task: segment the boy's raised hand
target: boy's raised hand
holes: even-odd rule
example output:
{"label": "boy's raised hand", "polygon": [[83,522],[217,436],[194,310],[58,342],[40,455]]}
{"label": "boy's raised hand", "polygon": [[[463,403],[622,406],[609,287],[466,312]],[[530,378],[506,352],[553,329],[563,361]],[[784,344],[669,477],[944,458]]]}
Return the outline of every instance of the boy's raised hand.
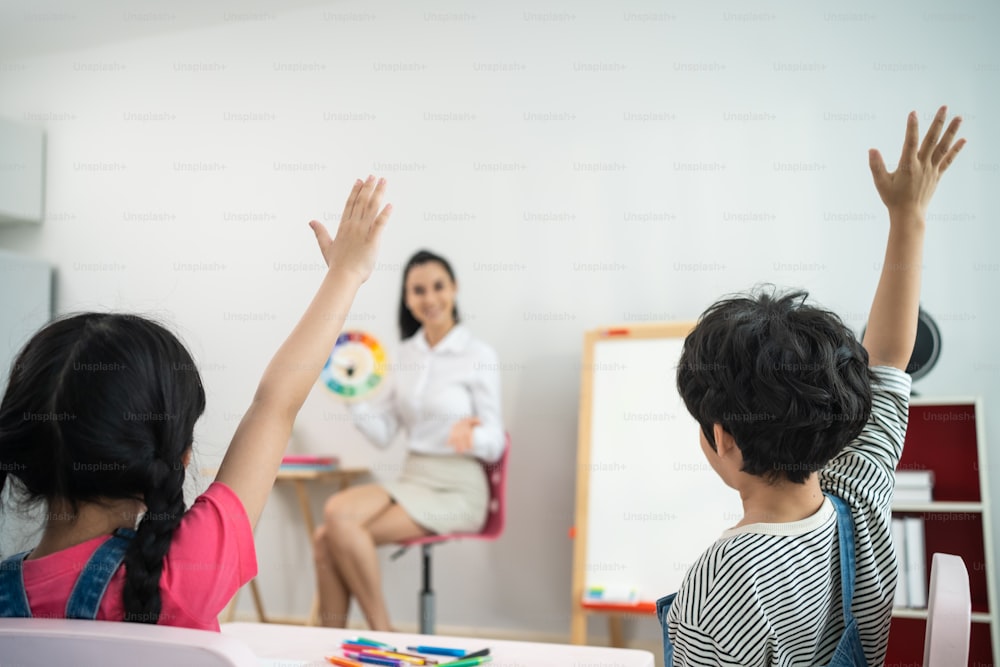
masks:
{"label": "boy's raised hand", "polygon": [[965,139],[954,141],[962,118],[955,117],[941,136],[948,109],[942,105],[921,144],[915,111],[909,115],[903,149],[897,170],[889,174],[880,153],[873,149],[869,151],[869,162],[877,190],[888,210],[890,225],[885,255],[863,342],[872,366],[891,366],[905,371],[912,353],[917,330],[926,210],[942,175],[965,144]]}
{"label": "boy's raised hand", "polygon": [[942,106],[938,111],[920,146],[916,112],[911,112],[908,117],[904,145],[896,172],[888,172],[880,152],[874,148],[869,151],[870,166],[878,193],[894,219],[898,215],[915,216],[922,221],[938,182],[945,171],[965,144],[965,139],[954,141],[962,119],[958,117],[953,118],[942,137],[948,107]]}
{"label": "boy's raised hand", "polygon": [[371,275],[375,264],[379,237],[392,212],[392,204],[381,207],[381,202],[386,186],[386,179],[369,176],[366,181],[356,180],[348,198],[335,237],[331,237],[324,225],[314,220],[309,223],[313,230],[328,267],[346,271],[355,275],[363,282]]}

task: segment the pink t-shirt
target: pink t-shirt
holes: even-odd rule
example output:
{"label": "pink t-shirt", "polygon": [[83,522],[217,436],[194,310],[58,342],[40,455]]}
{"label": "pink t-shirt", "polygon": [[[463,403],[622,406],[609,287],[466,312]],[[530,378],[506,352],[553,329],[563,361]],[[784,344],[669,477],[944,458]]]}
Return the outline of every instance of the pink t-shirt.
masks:
{"label": "pink t-shirt", "polygon": [[[218,616],[238,590],[258,573],[252,527],[241,501],[229,487],[215,481],[183,516],[165,558],[160,587],[162,601],[160,623],[164,625],[219,631]],[[33,618],[64,618],[67,601],[81,570],[95,550],[109,538],[101,536],[38,559],[28,559],[23,562],[24,583]],[[124,617],[123,591],[126,571],[122,565],[113,577],[98,608],[97,620],[121,621]]]}

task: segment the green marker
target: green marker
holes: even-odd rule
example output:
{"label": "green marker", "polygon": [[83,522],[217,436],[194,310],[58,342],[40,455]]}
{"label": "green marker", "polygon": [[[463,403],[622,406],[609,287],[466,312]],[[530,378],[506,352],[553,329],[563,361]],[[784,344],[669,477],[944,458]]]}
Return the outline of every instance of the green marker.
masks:
{"label": "green marker", "polygon": [[445,663],[439,663],[438,667],[471,667],[481,665],[492,660],[491,656],[480,656],[482,657],[468,658],[464,658],[456,661]]}
{"label": "green marker", "polygon": [[389,644],[361,637],[359,637],[352,643],[365,644],[384,649],[390,651],[395,651],[395,648]]}

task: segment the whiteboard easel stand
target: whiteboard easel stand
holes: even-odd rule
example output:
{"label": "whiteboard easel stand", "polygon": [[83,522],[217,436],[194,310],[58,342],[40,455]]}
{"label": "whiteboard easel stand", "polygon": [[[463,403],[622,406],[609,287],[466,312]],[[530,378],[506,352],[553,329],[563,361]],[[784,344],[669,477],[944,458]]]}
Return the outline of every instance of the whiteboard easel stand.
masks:
{"label": "whiteboard easel stand", "polygon": [[623,626],[623,614],[636,612],[611,612],[603,610],[589,609],[582,604],[586,584],[587,534],[591,460],[591,438],[593,394],[594,352],[597,342],[612,339],[618,332],[625,332],[629,339],[656,338],[683,338],[695,327],[695,322],[647,323],[605,327],[585,332],[581,378],[581,390],[578,429],[577,481],[575,515],[575,523],[572,533],[574,540],[574,562],[571,589],[572,601],[571,624],[571,643],[585,645],[587,632],[587,616],[591,613],[602,613],[608,615],[610,647],[624,647]]}

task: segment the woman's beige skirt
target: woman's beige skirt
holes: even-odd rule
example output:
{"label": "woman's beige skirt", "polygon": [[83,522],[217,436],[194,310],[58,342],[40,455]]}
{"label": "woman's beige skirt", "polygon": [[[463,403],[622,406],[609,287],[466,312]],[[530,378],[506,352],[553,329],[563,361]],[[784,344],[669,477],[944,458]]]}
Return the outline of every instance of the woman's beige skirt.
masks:
{"label": "woman's beige skirt", "polygon": [[417,454],[410,452],[401,475],[398,479],[381,484],[396,502],[403,507],[415,522],[436,534],[447,534],[457,532],[478,532],[486,520],[489,501],[489,492],[486,476],[481,463],[475,458],[464,456],[446,456]]}

